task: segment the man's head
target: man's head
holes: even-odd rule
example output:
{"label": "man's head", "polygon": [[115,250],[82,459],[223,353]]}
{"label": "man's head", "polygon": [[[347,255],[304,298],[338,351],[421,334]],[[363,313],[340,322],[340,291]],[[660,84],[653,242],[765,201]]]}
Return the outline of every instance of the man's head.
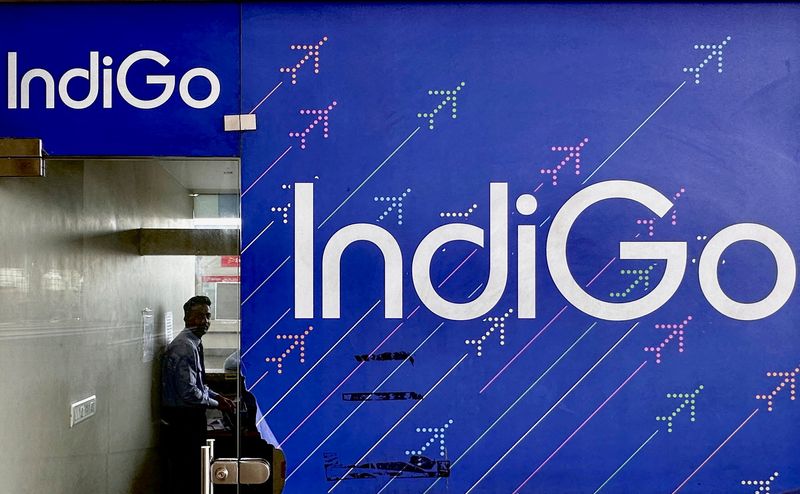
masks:
{"label": "man's head", "polygon": [[184,319],[186,328],[190,329],[196,336],[201,337],[207,332],[210,325],[210,320],[211,316],[210,309],[211,302],[209,298],[205,296],[194,296],[187,301],[183,306],[184,312]]}

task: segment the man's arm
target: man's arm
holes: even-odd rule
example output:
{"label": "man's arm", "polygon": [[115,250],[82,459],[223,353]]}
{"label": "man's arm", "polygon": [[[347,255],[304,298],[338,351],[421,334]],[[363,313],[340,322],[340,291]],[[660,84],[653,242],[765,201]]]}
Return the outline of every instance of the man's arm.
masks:
{"label": "man's arm", "polygon": [[219,402],[218,408],[222,410],[227,412],[234,413],[236,406],[233,401],[211,389],[207,385],[205,387],[208,393],[209,397]]}
{"label": "man's arm", "polygon": [[[216,408],[219,406],[219,401],[212,396],[207,386],[200,387],[198,378],[199,372],[195,368],[193,360],[184,356],[180,356],[175,364],[175,384],[179,395],[185,403],[198,406],[204,406]],[[214,396],[219,396],[215,392]]]}

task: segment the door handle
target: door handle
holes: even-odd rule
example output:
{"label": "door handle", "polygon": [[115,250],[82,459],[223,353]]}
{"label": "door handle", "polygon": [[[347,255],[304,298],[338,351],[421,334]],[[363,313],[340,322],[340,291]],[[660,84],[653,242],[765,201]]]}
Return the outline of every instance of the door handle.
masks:
{"label": "door handle", "polygon": [[273,450],[272,461],[272,467],[266,459],[260,458],[214,458],[214,441],[209,439],[206,446],[202,446],[200,458],[201,466],[201,494],[213,494],[214,485],[253,485],[264,484],[271,480],[271,491],[276,494],[282,492],[285,480],[285,459],[281,450],[277,448]]}
{"label": "door handle", "polygon": [[200,488],[201,494],[212,494],[213,490],[213,486],[211,482],[210,470],[210,466],[212,459],[211,446],[201,446],[200,451]]}
{"label": "door handle", "polygon": [[213,484],[220,485],[235,485],[239,484],[246,485],[261,484],[265,483],[270,479],[271,473],[270,466],[266,460],[258,458],[243,458],[239,459],[224,458],[211,461],[210,477]]}

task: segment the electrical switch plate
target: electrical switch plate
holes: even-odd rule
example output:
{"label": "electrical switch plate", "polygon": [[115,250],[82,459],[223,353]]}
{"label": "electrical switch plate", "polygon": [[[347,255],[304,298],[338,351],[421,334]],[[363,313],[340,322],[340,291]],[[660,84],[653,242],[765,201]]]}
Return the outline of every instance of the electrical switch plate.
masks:
{"label": "electrical switch plate", "polygon": [[90,397],[72,404],[71,406],[70,419],[70,428],[96,414],[96,395]]}

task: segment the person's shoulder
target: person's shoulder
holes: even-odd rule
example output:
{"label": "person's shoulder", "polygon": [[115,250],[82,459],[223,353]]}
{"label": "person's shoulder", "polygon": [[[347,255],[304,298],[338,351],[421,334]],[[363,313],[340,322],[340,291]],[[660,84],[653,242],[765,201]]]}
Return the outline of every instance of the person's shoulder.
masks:
{"label": "person's shoulder", "polygon": [[188,351],[193,350],[195,346],[191,340],[181,331],[168,345],[166,349],[166,354],[171,354],[175,353],[184,354]]}

